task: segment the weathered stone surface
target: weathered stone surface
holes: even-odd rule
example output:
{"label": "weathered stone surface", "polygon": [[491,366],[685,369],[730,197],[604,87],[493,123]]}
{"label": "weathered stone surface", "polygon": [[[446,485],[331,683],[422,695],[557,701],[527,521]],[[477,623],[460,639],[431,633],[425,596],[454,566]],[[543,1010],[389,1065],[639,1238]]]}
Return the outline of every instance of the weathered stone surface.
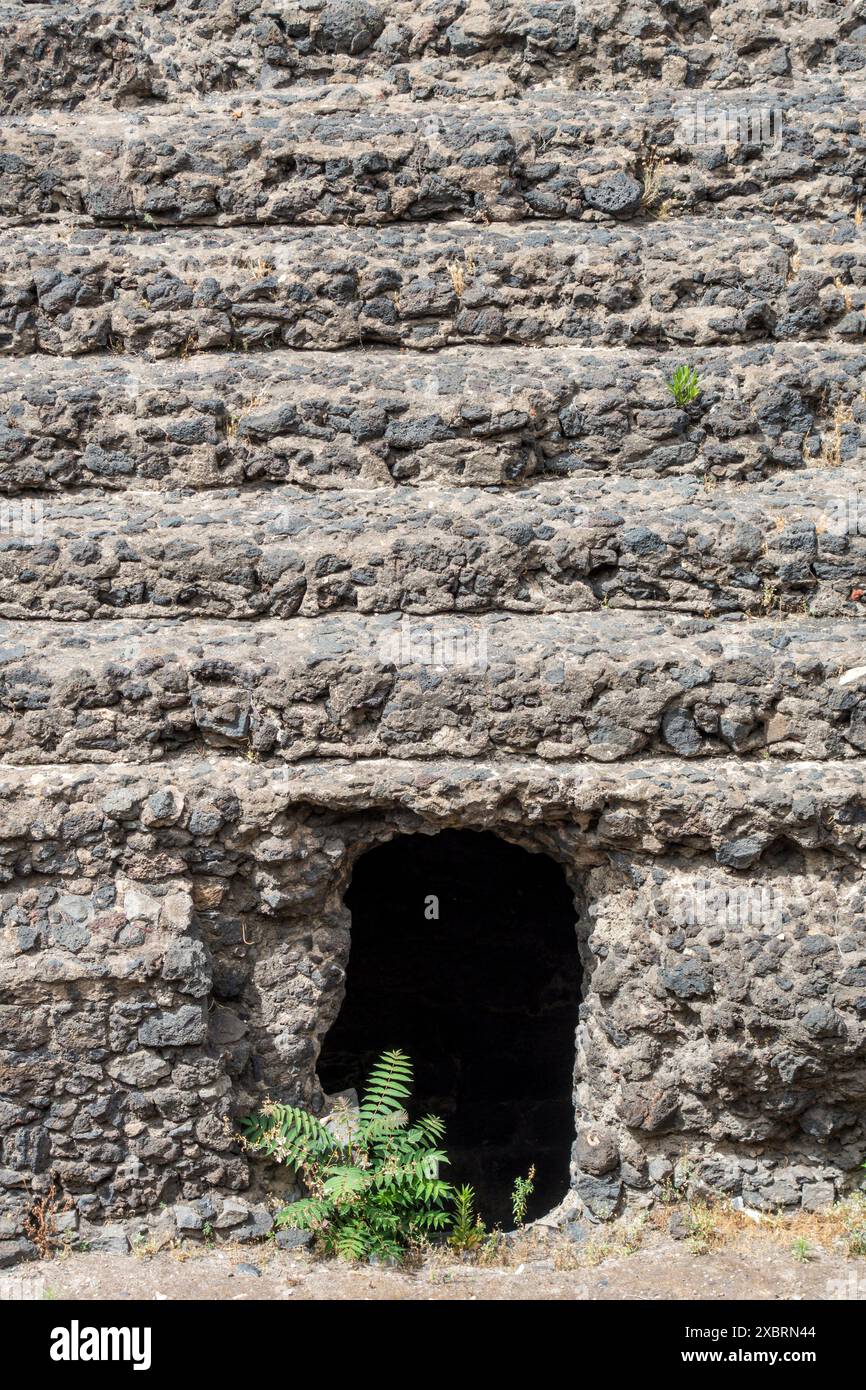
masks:
{"label": "weathered stone surface", "polygon": [[558,483],[503,494],[455,489],[310,494],[292,486],[249,493],[239,509],[237,494],[215,492],[206,499],[165,493],[47,500],[37,534],[0,539],[0,618],[49,617],[71,621],[111,617],[311,617],[327,612],[354,610],[364,613],[586,612],[607,605],[639,609],[665,608],[706,617],[721,613],[850,616],[858,612],[866,590],[866,538],[849,526],[839,535],[839,503],[858,496],[860,469],[813,469],[792,480],[777,478],[748,490],[710,490],[691,480]]}
{"label": "weathered stone surface", "polygon": [[148,3],[105,0],[101,3],[0,8],[0,41],[6,58],[1,89],[4,105],[20,110],[49,105],[65,108],[100,99],[127,108],[188,92],[202,93],[240,87],[279,88],[320,81],[323,74],[347,83],[371,78],[421,98],[447,93],[464,101],[474,95],[513,94],[566,68],[572,86],[619,89],[626,79],[713,90],[770,81],[783,86],[820,74],[852,79],[863,73],[862,10],[854,0],[776,0],[755,16],[734,0],[699,8],[610,0],[582,4],[480,0],[444,5],[437,0],[324,0],[279,6],[254,0],[242,6],[178,1],[154,8]]}
{"label": "weathered stone surface", "polygon": [[[488,348],[481,357],[466,348],[449,349],[412,362],[394,352],[200,355],[176,364],[113,359],[75,363],[33,359],[5,364],[0,384],[0,486],[7,492],[53,491],[88,484],[107,490],[216,487],[289,482],[314,491],[443,483],[461,487],[506,486],[609,474],[640,478],[688,476],[714,481],[748,481],[810,466],[861,465],[866,447],[866,403],[862,398],[866,353],[862,347],[758,344],[738,350],[708,348],[693,356],[702,387],[699,399],[686,409],[677,408],[666,386],[683,355],[634,350],[556,350],[529,354],[509,348]],[[20,532],[36,517],[22,509]]]}
{"label": "weathered stone surface", "polygon": [[162,1058],[145,1050],[119,1058],[107,1067],[108,1073],[124,1084],[139,1087],[147,1087],[166,1077],[170,1071],[170,1064]]}
{"label": "weathered stone surface", "polygon": [[[866,171],[866,152],[860,126],[863,81],[848,95],[839,83],[778,92],[769,86],[745,99],[760,109],[785,109],[780,148],[774,143],[695,144],[683,119],[681,94],[658,91],[651,100],[538,91],[522,100],[480,103],[466,111],[445,102],[416,103],[398,96],[383,103],[377,94],[359,89],[316,90],[312,99],[276,95],[248,97],[237,120],[234,94],[162,109],[156,114],[77,113],[58,123],[42,114],[8,120],[0,141],[0,225],[17,226],[73,214],[97,225],[233,226],[279,224],[376,226],[405,221],[469,217],[506,222],[532,218],[603,222],[663,209],[667,216],[761,215],[783,222],[854,212]],[[612,195],[591,194],[586,197],[604,179]],[[737,108],[739,94],[726,91],[725,103]]]}
{"label": "weathered stone surface", "polygon": [[275,1243],[278,1249],[287,1250],[296,1250],[308,1247],[312,1242],[312,1233],[298,1230],[288,1229],[277,1231],[274,1237]]}
{"label": "weathered stone surface", "polygon": [[578,1133],[574,1148],[573,1156],[576,1166],[584,1172],[599,1176],[609,1172],[619,1164],[619,1152],[614,1134],[607,1130],[588,1128]]}
{"label": "weathered stone surface", "polygon": [[129,1239],[124,1227],[120,1225],[114,1224],[97,1228],[88,1234],[87,1242],[88,1248],[98,1253],[115,1254],[127,1254],[129,1250]]}
{"label": "weathered stone surface", "polygon": [[175,1013],[162,1013],[150,1018],[146,1019],[138,1031],[139,1040],[145,1045],[178,1047],[203,1041],[206,1033],[205,1023],[200,1010],[190,1005],[184,1005]]}
{"label": "weathered stone surface", "polygon": [[[352,928],[343,897],[359,854],[399,833],[489,830],[560,863],[573,893],[583,986],[576,1037],[571,1199],[594,1222],[678,1186],[767,1210],[824,1208],[859,1178],[866,1141],[866,719],[864,429],[866,422],[863,0],[773,0],[756,19],[736,3],[309,0],[275,7],[261,0],[101,0],[98,4],[0,6],[0,88],[10,115],[0,143],[0,1156],[0,1266],[34,1255],[26,1215],[46,1193],[61,1194],[58,1235],[119,1254],[138,1238],[258,1240],[273,1233],[273,1211],[299,1193],[292,1174],[251,1160],[236,1141],[237,1120],[268,1095],[323,1110],[316,1059],[342,1001]],[[699,373],[697,397],[678,405],[667,388],[677,365]]]}
{"label": "weathered stone surface", "polygon": [[[440,618],[344,615],[284,624],[267,621],[239,629],[229,624],[100,623],[75,634],[49,623],[0,625],[0,757],[7,763],[154,761],[188,748],[246,749],[258,759],[298,761],[310,757],[471,757],[529,753],[552,762],[580,757],[607,763],[649,752],[703,759],[724,753],[781,760],[860,759],[866,746],[866,639],[855,624],[797,619],[718,622],[605,610],[593,614]],[[193,992],[206,986],[205,964],[179,943],[174,969],[188,977]],[[215,809],[193,809],[189,825],[194,834],[217,836],[224,827],[222,814]],[[111,792],[102,809],[111,818],[125,820],[143,800]],[[64,897],[58,903],[70,924],[88,921],[87,899]],[[151,797],[144,814],[155,825]],[[158,903],[146,915],[156,921]]]}
{"label": "weathered stone surface", "polygon": [[0,1268],[8,1268],[23,1262],[37,1259],[39,1255],[37,1248],[30,1240],[22,1237],[0,1240]]}
{"label": "weathered stone surface", "polygon": [[607,1219],[615,1214],[622,1189],[621,1178],[614,1176],[597,1177],[590,1175],[582,1175],[576,1180],[575,1189],[589,1214],[597,1219]]}
{"label": "weathered stone surface", "polygon": [[764,339],[800,341],[826,337],[861,342],[866,324],[866,239],[851,215],[784,228],[761,221],[674,219],[629,227],[531,223],[486,228],[459,223],[373,228],[204,229],[173,232],[97,230],[68,225],[0,236],[0,352],[19,354],[35,351],[74,356],[105,351],[186,358],[193,351],[354,348],[362,343],[407,346],[428,351],[451,344],[721,346]]}

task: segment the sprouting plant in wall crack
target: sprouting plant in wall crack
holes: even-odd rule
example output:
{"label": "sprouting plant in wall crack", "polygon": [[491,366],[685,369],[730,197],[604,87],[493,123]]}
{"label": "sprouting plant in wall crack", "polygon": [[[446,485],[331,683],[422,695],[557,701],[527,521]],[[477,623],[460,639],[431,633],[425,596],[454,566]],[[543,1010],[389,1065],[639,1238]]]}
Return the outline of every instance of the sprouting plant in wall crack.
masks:
{"label": "sprouting plant in wall crack", "polygon": [[670,380],[666,383],[668,392],[672,395],[677,406],[682,408],[694,401],[701,393],[702,389],[698,374],[693,367],[683,364],[676,367]]}

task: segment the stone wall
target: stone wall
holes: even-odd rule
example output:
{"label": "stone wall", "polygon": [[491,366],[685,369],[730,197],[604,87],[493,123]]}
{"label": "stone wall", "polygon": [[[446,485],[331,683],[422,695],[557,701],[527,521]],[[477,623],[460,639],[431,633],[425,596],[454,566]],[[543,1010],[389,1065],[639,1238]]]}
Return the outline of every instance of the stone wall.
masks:
{"label": "stone wall", "polygon": [[[677,1189],[738,1195],[752,1208],[822,1207],[852,1186],[866,1153],[866,644],[861,623],[866,592],[866,236],[866,10],[862,1],[776,0],[753,19],[734,0],[511,4],[509,0],[308,0],[283,6],[222,0],[106,0],[102,4],[0,6],[0,89],[12,111],[0,147],[0,1267],[34,1253],[32,1212],[47,1205],[59,1233],[111,1250],[154,1235],[262,1237],[294,1179],[241,1151],[235,1123],[267,1095],[323,1108],[316,1058],[343,999],[352,925],[343,898],[360,854],[398,833],[481,828],[555,859],[572,887],[583,988],[575,1048],[573,1186],[564,1210],[599,1220]],[[678,405],[666,385],[681,362],[700,373],[699,397]],[[728,140],[704,139],[708,110],[729,118]],[[744,139],[741,112],[773,118]]]}
{"label": "stone wall", "polygon": [[[213,1227],[244,1239],[270,1229],[267,1197],[285,1190],[285,1175],[255,1172],[233,1142],[234,1120],[265,1094],[322,1107],[315,1056],[340,1004],[351,929],[342,898],[358,854],[394,833],[458,826],[493,829],[508,840],[545,852],[563,866],[579,902],[578,945],[587,980],[576,1044],[574,1187],[591,1214],[603,1217],[672,1183],[742,1195],[752,1206],[824,1205],[845,1187],[866,1143],[862,1099],[866,1012],[860,777],[804,763],[795,787],[784,768],[687,770],[662,759],[640,774],[597,771],[546,773],[531,761],[418,772],[414,763],[341,762],[276,772],[224,758],[185,766],[184,788],[149,769],[9,773],[3,778],[3,894],[4,1166],[9,1231],[54,1176],[75,1202],[82,1238],[115,1246],[148,1231]],[[21,1234],[7,1253],[27,1251]]]}

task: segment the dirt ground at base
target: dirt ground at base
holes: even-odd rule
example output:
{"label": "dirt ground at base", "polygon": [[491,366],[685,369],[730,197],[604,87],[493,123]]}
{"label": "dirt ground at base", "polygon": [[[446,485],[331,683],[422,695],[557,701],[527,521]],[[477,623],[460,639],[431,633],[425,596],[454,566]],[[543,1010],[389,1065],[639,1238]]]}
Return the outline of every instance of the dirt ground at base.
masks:
{"label": "dirt ground at base", "polygon": [[349,1265],[299,1252],[284,1252],[272,1246],[163,1250],[153,1254],[70,1253],[5,1272],[0,1278],[32,1282],[28,1297],[58,1300],[208,1300],[231,1301],[282,1300],[315,1301],[543,1300],[582,1301],[641,1300],[866,1300],[866,1259],[849,1259],[836,1251],[814,1248],[804,1260],[785,1244],[739,1237],[723,1248],[699,1254],[664,1234],[653,1235],[631,1254],[616,1253],[589,1267],[558,1269],[562,1252],[499,1266],[479,1266],[439,1255],[410,1270]]}

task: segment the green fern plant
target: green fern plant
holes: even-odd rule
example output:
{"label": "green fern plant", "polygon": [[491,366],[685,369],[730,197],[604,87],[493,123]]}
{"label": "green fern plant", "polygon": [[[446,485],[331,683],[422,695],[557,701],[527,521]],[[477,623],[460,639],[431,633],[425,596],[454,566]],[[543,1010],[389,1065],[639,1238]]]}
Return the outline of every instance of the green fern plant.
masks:
{"label": "green fern plant", "polygon": [[358,1111],[346,1107],[325,1124],[302,1108],[272,1103],[241,1122],[243,1145],[296,1168],[308,1193],[277,1214],[277,1226],[311,1231],[325,1251],[355,1261],[374,1257],[401,1262],[408,1250],[449,1227],[452,1219],[446,1207],[454,1188],[439,1176],[439,1165],[449,1161],[440,1145],[445,1128],[438,1116],[427,1116],[410,1125],[405,1105],[411,1094],[413,1075],[410,1059],[399,1050],[383,1054],[373,1067]]}
{"label": "green fern plant", "polygon": [[448,1243],[453,1248],[462,1252],[469,1253],[484,1243],[487,1236],[486,1228],[480,1216],[475,1213],[475,1191],[470,1185],[464,1185],[454,1192],[454,1216]]}
{"label": "green fern plant", "polygon": [[675,370],[670,380],[667,384],[667,389],[674,399],[677,406],[682,408],[694,401],[702,390],[697,372],[692,368],[686,365],[679,365]]}

